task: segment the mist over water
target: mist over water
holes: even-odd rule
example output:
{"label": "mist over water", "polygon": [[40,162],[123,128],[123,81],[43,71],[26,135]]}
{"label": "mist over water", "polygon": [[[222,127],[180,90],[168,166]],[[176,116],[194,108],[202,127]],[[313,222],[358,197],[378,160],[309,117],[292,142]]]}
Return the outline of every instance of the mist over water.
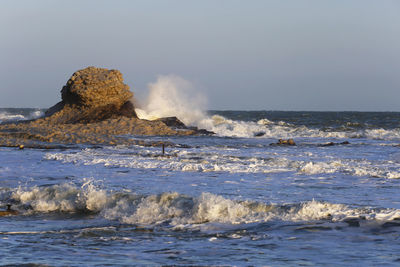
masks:
{"label": "mist over water", "polygon": [[159,118],[175,116],[187,125],[193,126],[196,125],[205,118],[206,103],[207,103],[206,97],[195,89],[192,83],[176,75],[162,75],[158,77],[157,81],[148,85],[149,91],[147,99],[138,102],[139,106],[136,110],[139,118],[151,120]]}

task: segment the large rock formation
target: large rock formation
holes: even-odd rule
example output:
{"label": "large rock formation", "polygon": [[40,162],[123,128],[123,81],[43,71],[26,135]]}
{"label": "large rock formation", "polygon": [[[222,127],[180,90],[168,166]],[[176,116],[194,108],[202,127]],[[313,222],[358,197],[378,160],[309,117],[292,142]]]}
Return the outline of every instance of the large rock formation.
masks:
{"label": "large rock formation", "polygon": [[123,116],[133,118],[137,118],[131,99],[134,94],[129,90],[129,86],[123,83],[122,74],[117,70],[111,70],[93,67],[89,67],[78,71],[73,74],[61,91],[62,100],[44,113],[47,117],[52,116],[59,123],[87,123],[96,122],[115,117]]}
{"label": "large rock formation", "polygon": [[180,135],[209,134],[195,128],[187,128],[176,118],[169,118],[152,121],[138,119],[131,101],[133,94],[127,85],[123,83],[122,75],[119,71],[92,67],[75,72],[61,91],[62,101],[53,106],[47,110],[44,117],[37,120],[13,123],[0,124],[0,146],[4,146],[47,147],[62,144],[75,144],[79,143],[92,144],[130,144],[139,142],[132,139],[132,135]]}

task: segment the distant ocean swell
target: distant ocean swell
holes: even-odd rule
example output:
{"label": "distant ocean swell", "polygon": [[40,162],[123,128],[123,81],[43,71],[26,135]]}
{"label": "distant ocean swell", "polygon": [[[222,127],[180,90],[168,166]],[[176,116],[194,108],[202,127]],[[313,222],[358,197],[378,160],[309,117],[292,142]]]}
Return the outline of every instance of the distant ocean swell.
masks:
{"label": "distant ocean swell", "polygon": [[44,113],[43,110],[39,109],[27,109],[11,108],[9,109],[5,108],[1,108],[0,111],[0,123],[5,122],[9,122],[34,119],[41,117]]}
{"label": "distant ocean swell", "polygon": [[252,138],[254,137],[263,138],[325,138],[362,138],[382,140],[400,140],[400,128],[389,129],[379,128],[370,128],[370,126],[359,124],[355,126],[351,125],[347,122],[341,125],[334,127],[326,127],[322,125],[318,128],[311,128],[305,125],[295,125],[282,121],[274,122],[266,118],[261,119],[255,122],[249,121],[239,121],[228,119],[220,115],[214,115],[200,122],[198,125],[216,133],[220,136]]}
{"label": "distant ocean swell", "polygon": [[[376,117],[373,122],[367,120],[364,113],[353,113],[339,112],[336,120],[329,118],[329,113],[319,112],[267,112],[263,111],[255,112],[235,111],[229,112],[219,111],[214,111],[207,113],[198,110],[194,112],[195,116],[190,112],[185,113],[181,112],[179,118],[186,123],[215,132],[219,137],[262,138],[271,138],[275,139],[280,138],[316,138],[339,139],[347,139],[362,138],[374,140],[400,141],[400,124],[391,122],[397,115],[394,113],[389,113],[390,117],[388,119],[385,113],[371,113]],[[9,122],[33,119],[41,117],[44,113],[43,109],[3,109],[0,109],[0,122]],[[140,118],[152,118],[156,115],[149,115],[143,110],[137,109]],[[279,117],[280,113],[286,114],[286,117]],[[309,119],[304,119],[304,113]],[[346,117],[349,113],[352,117],[350,118]],[[386,119],[387,123],[381,123]],[[258,121],[253,119],[259,117]]]}

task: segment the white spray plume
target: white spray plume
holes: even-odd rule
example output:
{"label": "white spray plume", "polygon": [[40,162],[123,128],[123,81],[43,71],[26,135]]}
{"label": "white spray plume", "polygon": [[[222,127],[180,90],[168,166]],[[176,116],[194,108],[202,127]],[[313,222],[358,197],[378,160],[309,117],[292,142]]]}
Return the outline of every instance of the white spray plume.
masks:
{"label": "white spray plume", "polygon": [[175,116],[187,125],[197,125],[199,121],[203,120],[205,117],[204,111],[206,104],[206,98],[200,93],[195,91],[194,86],[188,81],[176,75],[163,75],[158,77],[157,82],[148,84],[149,90],[148,98],[141,107],[135,109],[139,118],[144,119],[153,120],[158,118]]}

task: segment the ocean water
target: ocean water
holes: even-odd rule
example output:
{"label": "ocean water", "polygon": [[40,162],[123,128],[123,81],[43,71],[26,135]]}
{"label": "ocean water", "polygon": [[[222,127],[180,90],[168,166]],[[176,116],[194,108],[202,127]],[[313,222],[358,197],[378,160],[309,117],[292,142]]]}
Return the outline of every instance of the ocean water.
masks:
{"label": "ocean water", "polygon": [[[53,266],[149,265],[321,266],[400,266],[400,113],[345,112],[210,111],[196,124],[215,132],[216,136],[176,137],[156,136],[152,137],[126,136],[130,138],[173,142],[175,146],[166,148],[166,154],[162,155],[160,147],[125,146],[100,146],[82,145],[60,150],[0,148],[0,208],[5,209],[8,203],[19,214],[0,217],[0,264],[33,264]],[[40,116],[43,111],[35,109],[0,109],[0,121],[30,119]],[[297,146],[270,145],[280,139],[293,138]],[[333,141],[333,146],[322,146]]]}

